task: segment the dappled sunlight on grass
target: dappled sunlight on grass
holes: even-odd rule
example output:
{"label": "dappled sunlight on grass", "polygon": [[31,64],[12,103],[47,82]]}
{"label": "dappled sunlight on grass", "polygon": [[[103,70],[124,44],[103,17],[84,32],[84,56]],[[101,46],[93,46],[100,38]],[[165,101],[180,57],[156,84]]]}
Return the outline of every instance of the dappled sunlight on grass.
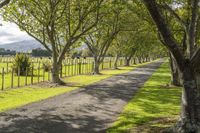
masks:
{"label": "dappled sunlight on grass", "polygon": [[[181,89],[179,88],[172,87],[168,88],[163,86],[170,82],[170,72],[168,67],[168,63],[164,63],[153,75],[138,92],[134,97],[125,107],[122,113],[118,119],[108,131],[110,133],[119,133],[121,132],[130,130],[140,125],[145,125],[145,123],[148,123],[155,119],[169,117],[176,117],[179,113],[180,109],[180,105]],[[167,126],[163,123],[155,123],[150,126],[166,127]]]}

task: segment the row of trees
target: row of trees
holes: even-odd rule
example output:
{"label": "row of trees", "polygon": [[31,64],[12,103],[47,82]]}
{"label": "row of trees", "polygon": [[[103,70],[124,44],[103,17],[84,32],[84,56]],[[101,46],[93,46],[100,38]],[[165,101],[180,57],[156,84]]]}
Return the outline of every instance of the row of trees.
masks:
{"label": "row of trees", "polygon": [[50,57],[51,55],[51,53],[46,50],[39,48],[35,49],[33,49],[31,53],[32,56],[37,57]]}
{"label": "row of trees", "polygon": [[147,18],[152,17],[148,20],[155,22],[152,25],[156,26],[160,37],[160,40],[162,43],[168,50],[170,54],[171,64],[174,83],[183,86],[182,101],[182,107],[180,119],[176,125],[177,126],[169,132],[191,133],[200,133],[200,68],[200,53],[199,40],[200,34],[199,30],[200,26],[199,10],[200,0],[169,0],[165,1],[149,0],[143,0],[144,6],[145,11],[143,12]]}
{"label": "row of trees", "polygon": [[183,86],[181,118],[171,132],[192,133],[200,133],[200,63],[199,30],[200,26],[199,11],[200,0],[168,0],[164,1],[156,0],[101,0],[86,0],[82,1],[78,0],[14,0],[5,0],[0,3],[0,7],[10,2],[10,4],[4,8],[3,13],[5,20],[16,23],[19,27],[41,43],[52,55],[53,59],[53,73],[52,77],[54,83],[63,83],[59,78],[59,71],[62,61],[67,53],[78,46],[82,45],[86,45],[88,48],[95,61],[95,73],[99,74],[99,66],[106,54],[111,53],[116,56],[116,60],[121,56],[125,56],[128,65],[131,58],[135,56],[142,58],[157,55],[166,55],[167,50],[170,58],[170,64],[172,72],[172,83],[176,85],[181,85]]}
{"label": "row of trees", "polygon": [[4,48],[0,48],[0,55],[4,56],[5,55],[15,55],[16,53],[16,51],[6,50]]}
{"label": "row of trees", "polygon": [[[65,54],[78,45],[87,45],[95,60],[95,73],[99,73],[98,66],[104,58],[105,54],[110,50],[116,55],[116,60],[120,55],[125,55],[128,61],[132,56],[140,54],[143,56],[148,56],[156,53],[165,51],[162,46],[165,46],[169,53],[171,61],[172,75],[174,84],[183,85],[182,106],[181,118],[174,130],[175,132],[192,133],[196,133],[200,132],[200,62],[199,31],[200,25],[199,20],[199,10],[200,0],[168,0],[164,1],[156,0],[108,0],[85,0],[83,1],[77,0],[13,0],[3,0],[0,4],[0,9],[9,2],[11,3],[3,9],[3,14],[5,19],[15,23],[23,30],[40,42],[53,56],[53,82],[58,83],[62,83],[58,76],[58,72]],[[157,45],[161,43],[164,45]]]}
{"label": "row of trees", "polygon": [[[115,47],[117,47],[116,52],[116,60],[120,56],[126,56],[128,65],[131,58],[135,55],[141,54],[141,57],[153,54],[150,49],[154,42],[159,43],[156,39],[155,33],[148,29],[150,27],[143,27],[142,23],[139,19],[127,6],[125,1],[121,0],[113,0],[109,1],[103,0],[86,0],[82,1],[78,0],[40,0],[42,1],[34,0],[13,0],[2,11],[5,20],[15,23],[23,30],[27,32],[31,36],[41,43],[52,56],[53,58],[52,78],[54,83],[62,84],[63,83],[59,77],[59,72],[63,60],[67,54],[75,48],[81,45],[86,45],[94,58],[95,63],[94,68],[94,73],[99,75],[99,66],[110,49],[115,52]],[[152,43],[149,43],[149,39],[151,39]],[[150,36],[145,36],[149,34],[153,34]],[[144,37],[146,39],[140,39]]]}

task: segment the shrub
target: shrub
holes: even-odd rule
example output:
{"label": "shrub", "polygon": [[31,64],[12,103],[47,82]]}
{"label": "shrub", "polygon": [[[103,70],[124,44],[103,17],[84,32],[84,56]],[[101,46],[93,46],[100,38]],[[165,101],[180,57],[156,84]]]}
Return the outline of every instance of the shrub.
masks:
{"label": "shrub", "polygon": [[43,68],[45,72],[49,72],[50,71],[52,67],[50,62],[46,61],[47,62],[43,62]]}
{"label": "shrub", "polygon": [[30,68],[31,65],[29,56],[28,56],[25,54],[16,54],[15,59],[14,57],[13,67],[14,71],[18,76],[18,72],[20,69],[19,75],[21,76],[22,74],[22,76],[26,75],[26,71],[29,72]]}

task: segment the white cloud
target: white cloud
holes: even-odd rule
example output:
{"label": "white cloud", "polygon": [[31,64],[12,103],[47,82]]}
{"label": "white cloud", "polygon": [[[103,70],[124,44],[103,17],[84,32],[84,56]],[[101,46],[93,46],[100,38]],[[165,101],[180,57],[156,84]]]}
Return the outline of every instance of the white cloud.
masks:
{"label": "white cloud", "polygon": [[25,32],[21,31],[17,25],[13,23],[5,22],[0,19],[0,24],[1,22],[2,26],[0,26],[0,45],[10,43],[17,42],[25,40],[32,40],[32,38]]}

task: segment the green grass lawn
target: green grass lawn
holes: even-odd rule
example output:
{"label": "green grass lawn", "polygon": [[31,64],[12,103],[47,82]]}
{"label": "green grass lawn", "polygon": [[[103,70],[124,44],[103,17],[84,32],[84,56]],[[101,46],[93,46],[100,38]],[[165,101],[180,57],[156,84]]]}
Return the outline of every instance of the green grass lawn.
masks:
{"label": "green grass lawn", "polygon": [[169,127],[176,122],[180,110],[181,90],[180,88],[176,87],[170,87],[166,85],[169,84],[170,80],[170,73],[168,63],[164,63],[151,77],[132,99],[124,108],[123,112],[122,113],[118,119],[107,132],[110,133],[119,133],[124,132],[137,133],[141,132],[142,133],[156,133],[165,128]]}
{"label": "green grass lawn", "polygon": [[69,86],[62,86],[54,88],[45,86],[45,85],[40,84],[38,85],[28,86],[16,89],[9,89],[0,92],[0,112],[10,109],[18,107],[23,105],[41,100],[58,95],[64,93],[77,89],[80,87],[94,83],[112,76],[118,74],[120,74],[128,72],[136,67],[146,64],[148,63],[144,63],[144,64],[135,65],[130,67],[119,67],[119,70],[102,70],[101,73],[103,74],[99,75],[81,75],[70,77],[65,78],[64,81],[71,85]]}

